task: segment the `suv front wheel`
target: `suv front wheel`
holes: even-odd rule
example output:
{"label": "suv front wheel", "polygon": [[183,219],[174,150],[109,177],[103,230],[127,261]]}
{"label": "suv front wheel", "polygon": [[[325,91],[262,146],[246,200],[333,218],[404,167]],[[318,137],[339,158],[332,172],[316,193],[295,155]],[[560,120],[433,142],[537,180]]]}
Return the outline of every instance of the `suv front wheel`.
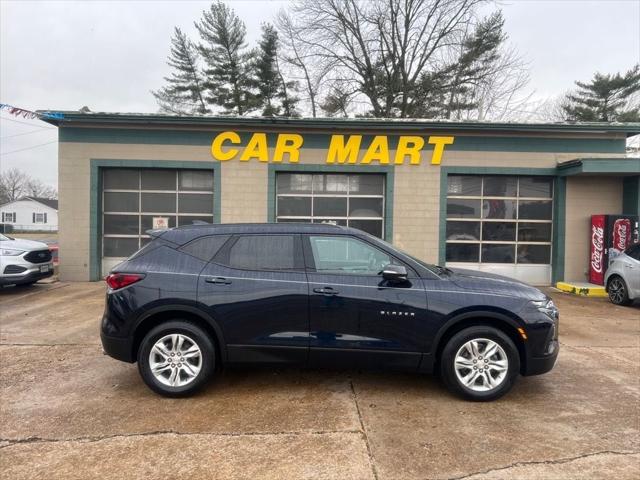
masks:
{"label": "suv front wheel", "polygon": [[467,399],[475,401],[488,401],[496,399],[508,392],[514,384],[520,368],[520,362],[518,350],[511,339],[500,330],[486,326],[475,326],[464,329],[453,336],[446,345],[442,353],[440,364],[441,376],[449,390]]}
{"label": "suv front wheel", "polygon": [[192,394],[204,385],[213,373],[215,364],[215,347],[209,335],[198,326],[190,322],[182,320],[173,320],[154,327],[143,339],[138,352],[138,366],[140,374],[147,385],[153,390],[161,395],[173,397],[184,397]]}

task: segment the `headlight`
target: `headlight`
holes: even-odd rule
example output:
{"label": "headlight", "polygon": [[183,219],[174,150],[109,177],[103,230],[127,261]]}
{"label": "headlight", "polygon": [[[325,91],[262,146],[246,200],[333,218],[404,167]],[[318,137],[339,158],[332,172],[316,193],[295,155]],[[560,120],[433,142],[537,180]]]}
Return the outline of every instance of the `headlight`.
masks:
{"label": "headlight", "polygon": [[547,299],[549,300],[533,301],[529,302],[536,307],[535,308],[549,317],[554,320],[558,319],[558,310],[554,303],[551,299]]}
{"label": "headlight", "polygon": [[25,252],[26,251],[16,249],[4,248],[0,248],[0,255],[5,256],[16,256],[21,254]]}

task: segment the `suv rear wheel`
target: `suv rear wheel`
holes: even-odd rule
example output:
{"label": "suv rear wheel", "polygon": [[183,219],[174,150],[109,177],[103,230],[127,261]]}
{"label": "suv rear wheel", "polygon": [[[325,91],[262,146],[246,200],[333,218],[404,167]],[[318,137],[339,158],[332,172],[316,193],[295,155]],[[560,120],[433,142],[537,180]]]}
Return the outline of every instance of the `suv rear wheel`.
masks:
{"label": "suv rear wheel", "polygon": [[475,326],[464,329],[453,336],[446,345],[442,353],[440,364],[441,376],[449,390],[467,399],[475,401],[489,401],[499,398],[511,389],[519,372],[520,362],[518,350],[511,339],[500,330],[487,326]]}
{"label": "suv rear wheel", "polygon": [[150,388],[161,395],[173,397],[181,397],[191,395],[205,384],[212,374],[215,366],[215,347],[209,335],[198,326],[185,320],[172,320],[154,327],[143,339],[138,352],[138,368],[143,379]]}

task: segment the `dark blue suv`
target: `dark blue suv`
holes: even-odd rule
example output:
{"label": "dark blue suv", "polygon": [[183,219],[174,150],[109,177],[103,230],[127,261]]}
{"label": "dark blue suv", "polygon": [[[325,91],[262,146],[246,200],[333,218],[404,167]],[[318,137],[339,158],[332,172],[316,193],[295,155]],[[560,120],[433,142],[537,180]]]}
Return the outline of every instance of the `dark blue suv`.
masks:
{"label": "dark blue suv", "polygon": [[333,225],[284,223],[276,224],[196,225],[149,232],[153,240],[113,270],[106,280],[109,286],[101,329],[104,351],[116,359],[138,363],[140,374],[150,388],[166,396],[186,396],[200,387],[223,365],[256,364],[326,366],[357,368],[381,367],[428,373],[438,372],[449,389],[471,400],[492,400],[509,391],[518,375],[542,374],[552,368],[558,354],[558,312],[551,299],[534,287],[500,276],[427,264],[362,231]]}

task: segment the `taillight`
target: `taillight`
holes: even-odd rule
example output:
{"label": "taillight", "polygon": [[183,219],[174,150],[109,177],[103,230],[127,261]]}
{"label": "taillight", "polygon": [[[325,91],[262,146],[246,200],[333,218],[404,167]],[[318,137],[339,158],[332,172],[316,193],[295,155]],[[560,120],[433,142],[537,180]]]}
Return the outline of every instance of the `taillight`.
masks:
{"label": "taillight", "polygon": [[120,273],[114,273],[109,275],[105,279],[106,282],[111,289],[120,289],[142,280],[146,276],[142,274]]}

